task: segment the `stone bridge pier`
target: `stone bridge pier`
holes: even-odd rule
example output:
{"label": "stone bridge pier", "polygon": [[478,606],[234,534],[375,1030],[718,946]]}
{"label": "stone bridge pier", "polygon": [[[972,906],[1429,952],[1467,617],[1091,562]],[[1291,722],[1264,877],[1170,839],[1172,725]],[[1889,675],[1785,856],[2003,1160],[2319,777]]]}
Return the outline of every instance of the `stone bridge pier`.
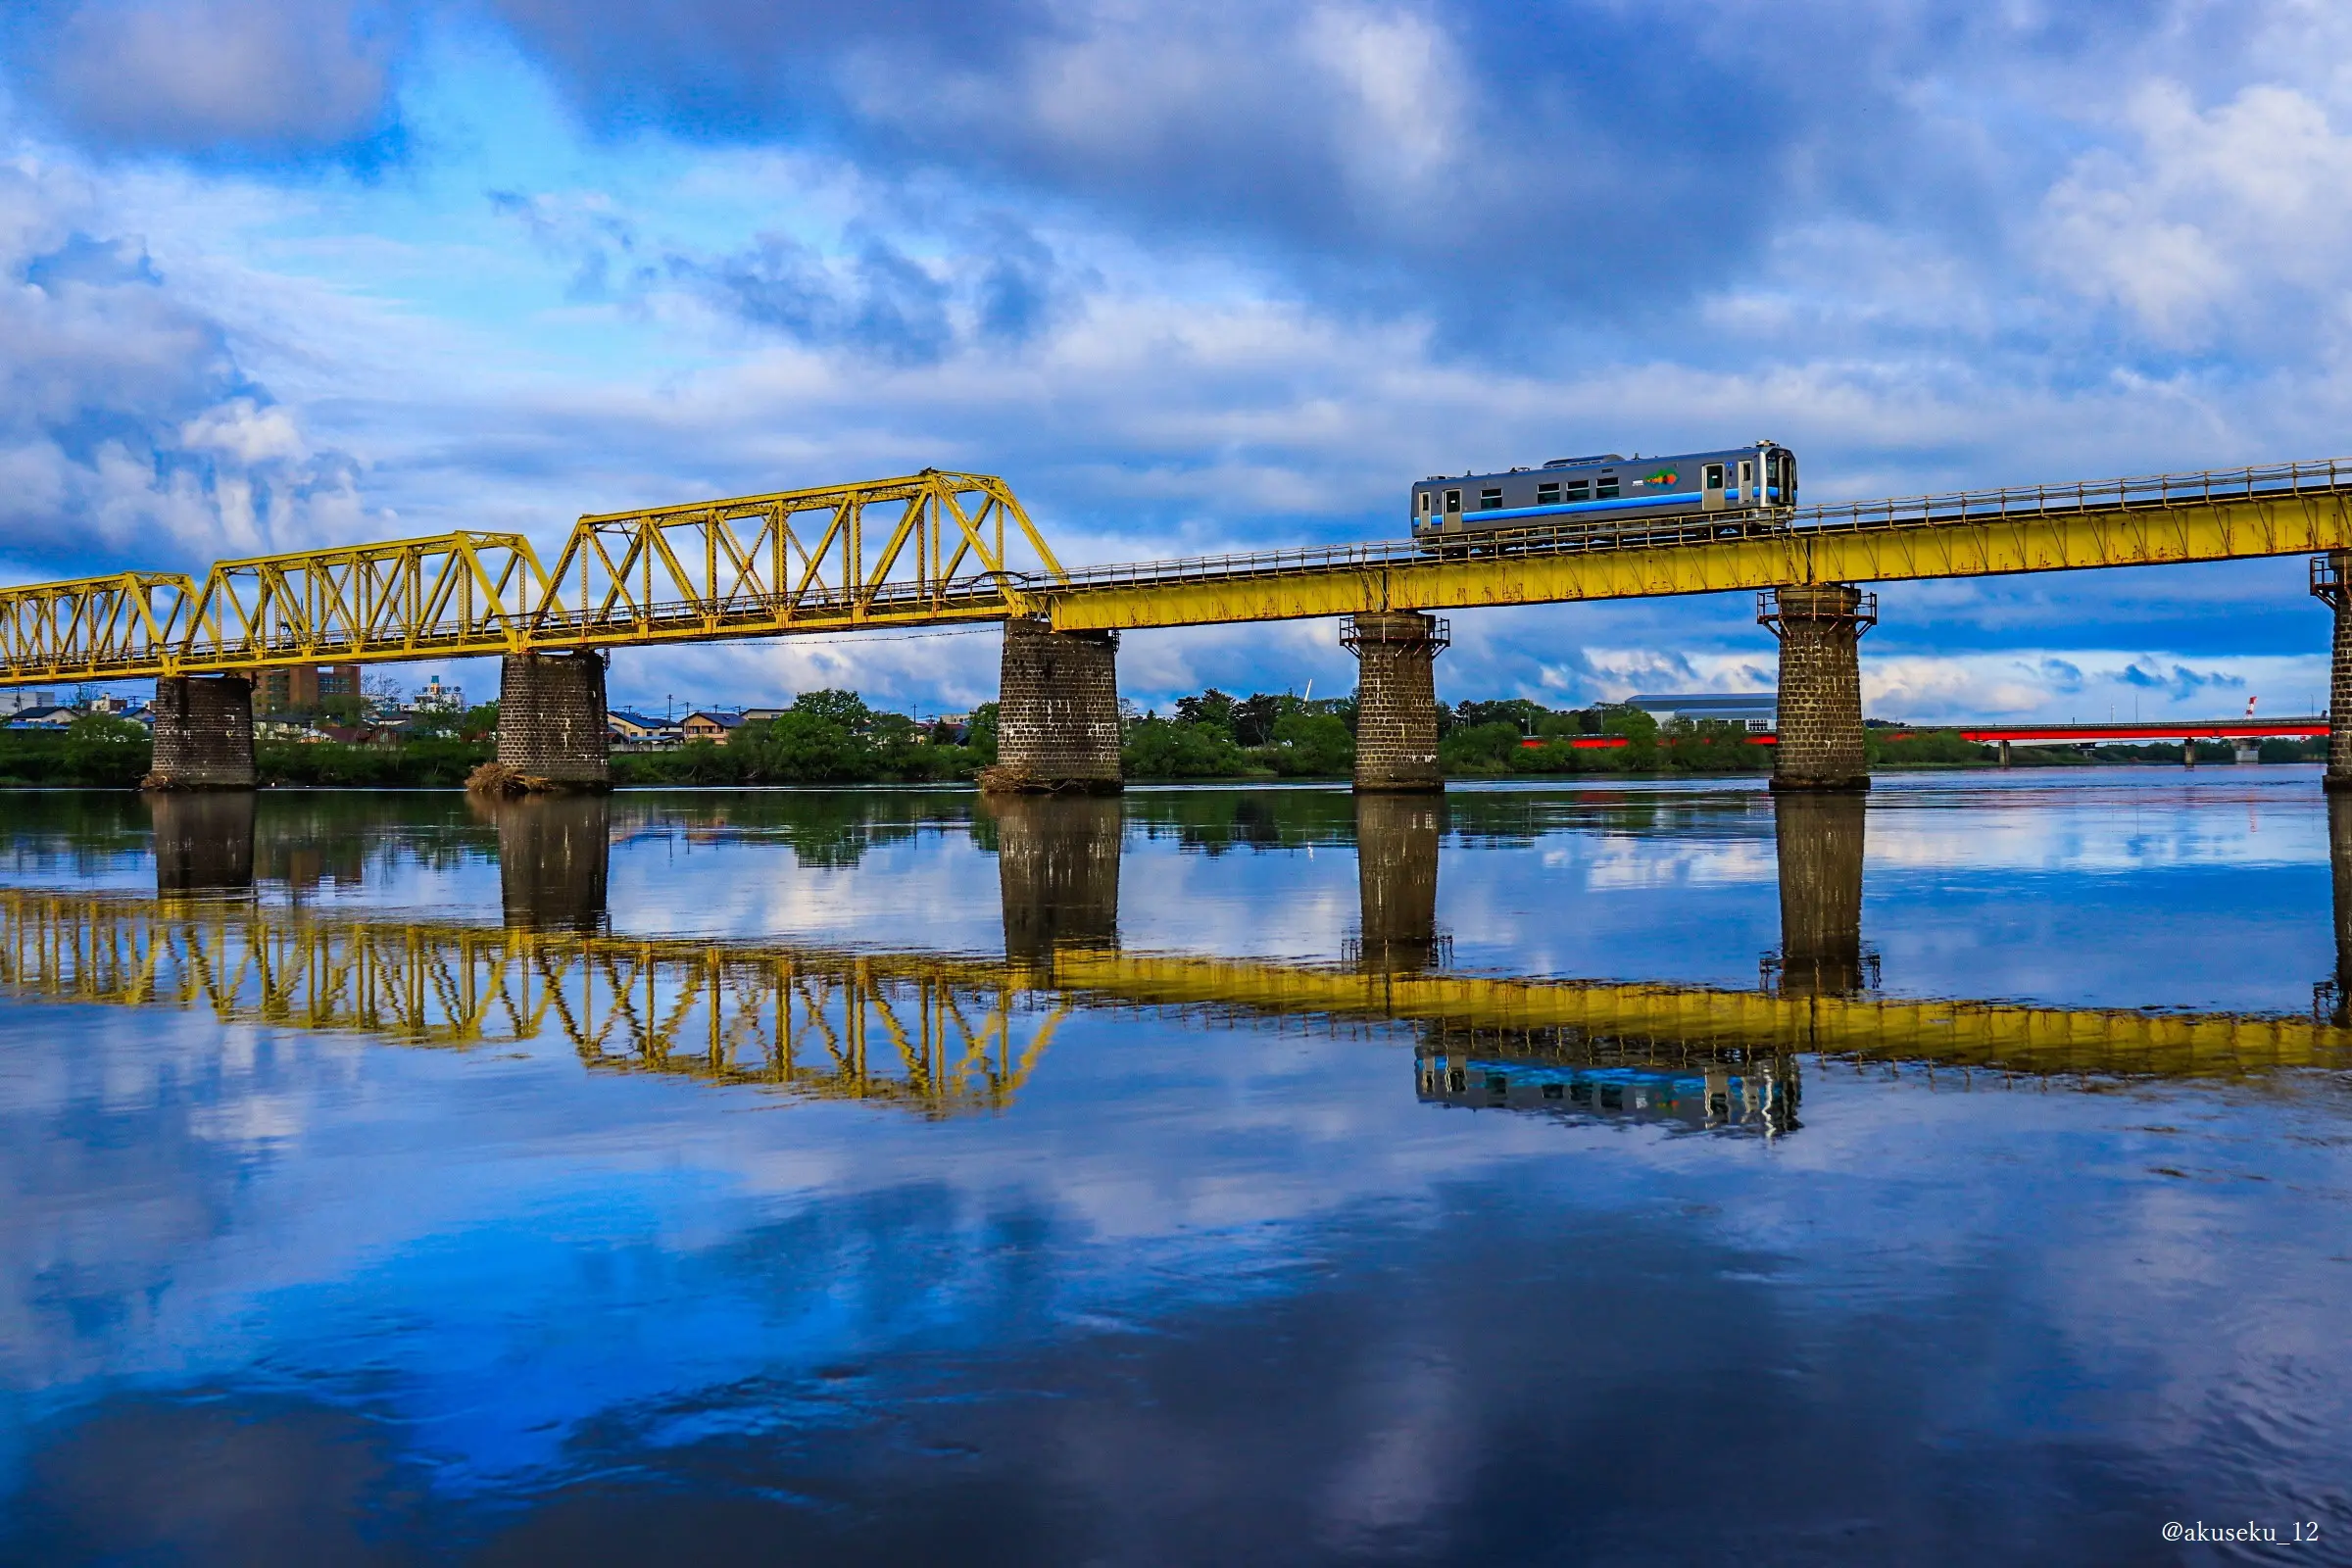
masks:
{"label": "stone bridge pier", "polygon": [[1368,973],[1410,973],[1439,966],[1444,944],[1437,925],[1437,891],[1445,801],[1382,791],[1355,798],[1355,834],[1359,871],[1360,928],[1356,956],[1357,967]]}
{"label": "stone bridge pier", "polygon": [[1342,631],[1342,644],[1356,656],[1359,665],[1353,789],[1360,793],[1437,793],[1446,787],[1438,757],[1438,708],[1434,685],[1435,658],[1449,642],[1448,623],[1430,614],[1408,612],[1360,612],[1347,618]]}
{"label": "stone bridge pier", "polygon": [[982,791],[992,794],[1056,793],[1114,794],[1123,790],[1120,749],[1122,736],[1116,685],[1117,633],[1106,631],[1054,631],[1042,619],[1015,617],[1004,622],[1001,668],[998,763],[982,773]]}
{"label": "stone bridge pier", "polygon": [[504,923],[511,929],[586,934],[600,933],[607,925],[612,805],[609,796],[598,793],[567,796],[541,796],[477,805],[476,810],[487,810],[496,824]]}
{"label": "stone bridge pier", "polygon": [[2352,794],[2338,789],[2328,796],[2335,966],[2331,981],[2331,1004],[2327,1010],[2328,1020],[2340,1028],[2352,1027]]}
{"label": "stone bridge pier", "polygon": [[610,788],[606,659],[600,652],[582,652],[568,655],[510,654],[503,659],[496,761],[523,779],[523,788],[532,792],[601,792]]}
{"label": "stone bridge pier", "polygon": [[2329,736],[2324,787],[2330,792],[2352,790],[2352,551],[2335,551],[2311,559],[2311,592],[2331,608],[2333,614],[2329,700],[2328,705]]}
{"label": "stone bridge pier", "polygon": [[1119,800],[1082,795],[1058,798],[1032,794],[1000,796],[984,808],[994,821],[999,860],[1004,944],[1007,959],[1043,963],[1059,948],[1116,949],[1118,942],[1119,884],[1124,833],[1123,808]]}
{"label": "stone bridge pier", "polygon": [[1780,641],[1777,735],[1771,788],[1774,792],[1863,791],[1870,783],[1864,741],[1858,660],[1858,640],[1876,621],[1876,597],[1846,584],[1788,585],[1760,595],[1758,621],[1772,629]]}
{"label": "stone bridge pier", "polygon": [[256,784],[251,679],[234,675],[159,677],[153,708],[153,762],[142,786],[153,791],[251,790]]}
{"label": "stone bridge pier", "polygon": [[149,795],[158,895],[249,893],[254,887],[256,853],[256,796],[252,791],[191,793],[173,790]]}
{"label": "stone bridge pier", "polygon": [[1853,792],[1798,792],[1785,793],[1774,802],[1782,932],[1778,987],[1784,995],[1849,996],[1873,984],[1862,942],[1861,916],[1865,841],[1865,801]]}

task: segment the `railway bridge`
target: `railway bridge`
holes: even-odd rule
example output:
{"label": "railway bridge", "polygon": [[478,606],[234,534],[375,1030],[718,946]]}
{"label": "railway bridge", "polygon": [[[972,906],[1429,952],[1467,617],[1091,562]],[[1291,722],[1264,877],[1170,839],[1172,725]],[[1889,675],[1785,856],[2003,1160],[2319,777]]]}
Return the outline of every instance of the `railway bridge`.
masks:
{"label": "railway bridge", "polygon": [[[0,685],[154,677],[158,785],[232,789],[252,785],[251,681],[271,666],[501,657],[500,760],[549,787],[596,790],[606,785],[606,662],[613,649],[681,642],[1002,621],[1000,783],[1011,789],[1103,793],[1119,788],[1116,644],[1122,629],[1331,616],[1359,662],[1356,788],[1369,793],[1437,791],[1435,665],[1449,636],[1442,611],[1748,590],[1780,644],[1780,741],[1773,760],[1776,790],[1865,789],[1857,642],[1879,615],[1871,585],[1924,579],[2310,555],[2310,589],[2335,610],[2330,713],[2352,710],[2352,460],[1834,504],[1772,513],[1524,527],[1432,550],[1396,541],[1068,568],[1001,478],[952,471],[581,517],[549,566],[521,534],[476,531],[220,562],[203,575],[137,571],[0,590]],[[2332,736],[2328,784],[2352,787],[2352,728]]]}

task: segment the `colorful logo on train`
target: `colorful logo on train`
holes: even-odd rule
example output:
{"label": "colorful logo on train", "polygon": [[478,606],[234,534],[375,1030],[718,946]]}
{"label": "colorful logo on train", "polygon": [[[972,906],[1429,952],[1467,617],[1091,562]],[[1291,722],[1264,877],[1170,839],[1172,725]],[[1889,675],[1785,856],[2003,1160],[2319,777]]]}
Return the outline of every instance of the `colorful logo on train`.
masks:
{"label": "colorful logo on train", "polygon": [[1670,488],[1678,482],[1679,476],[1675,470],[1668,468],[1662,468],[1640,481],[1646,486],[1664,488]]}

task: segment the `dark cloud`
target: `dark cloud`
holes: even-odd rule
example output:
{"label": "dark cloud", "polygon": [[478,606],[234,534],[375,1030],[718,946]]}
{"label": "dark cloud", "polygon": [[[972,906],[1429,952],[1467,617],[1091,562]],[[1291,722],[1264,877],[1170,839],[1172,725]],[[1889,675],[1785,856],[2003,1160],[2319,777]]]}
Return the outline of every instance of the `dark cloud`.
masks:
{"label": "dark cloud", "polygon": [[995,190],[1079,202],[1131,233],[1259,255],[1337,303],[1432,311],[1462,331],[1516,316],[1533,333],[1462,343],[1461,353],[1507,358],[1548,350],[1563,319],[1591,334],[1635,326],[1626,311],[1676,302],[1740,271],[1799,221],[1843,213],[1922,225],[1968,254],[1997,246],[2020,173],[2044,184],[2082,145],[2035,97],[2052,75],[2084,61],[2109,74],[2160,47],[2199,61],[2196,12],[2152,1],[2003,12],[1953,3],[1869,11],[1818,4],[1760,9],[1730,3],[1638,12],[1593,0],[1509,5],[1111,7],[991,0],[956,6],[688,0],[656,13],[604,0],[504,0],[498,8],[590,121],[616,129],[655,123],[691,138],[807,140],[842,149],[870,171],[946,172]]}
{"label": "dark cloud", "polygon": [[567,291],[573,299],[638,303],[657,291],[681,289],[748,326],[814,348],[846,349],[900,367],[936,364],[964,342],[1026,343],[1068,313],[1078,295],[1098,281],[1087,270],[1069,268],[1028,227],[1001,213],[964,225],[945,254],[926,261],[879,233],[852,231],[841,254],[831,255],[786,233],[763,232],[736,251],[716,255],[654,243],[625,219],[510,190],[489,193],[494,209],[522,224],[532,242],[572,269]]}
{"label": "dark cloud", "polygon": [[334,152],[371,162],[398,144],[390,98],[392,65],[407,35],[407,0],[32,0],[0,32],[15,60],[14,75],[34,105],[75,139],[103,148],[276,157]]}
{"label": "dark cloud", "polygon": [[2164,692],[2174,701],[2182,701],[2204,690],[2242,690],[2247,684],[2242,677],[2222,671],[2198,671],[2175,662],[2168,671],[2158,660],[2142,659],[2130,663],[2115,677],[2123,683],[2142,689]]}

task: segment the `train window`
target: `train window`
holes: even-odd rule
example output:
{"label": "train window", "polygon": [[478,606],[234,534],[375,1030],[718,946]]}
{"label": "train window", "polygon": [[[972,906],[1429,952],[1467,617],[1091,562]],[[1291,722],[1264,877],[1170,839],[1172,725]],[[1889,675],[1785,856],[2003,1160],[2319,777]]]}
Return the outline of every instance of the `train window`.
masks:
{"label": "train window", "polygon": [[1551,1100],[1558,1100],[1562,1098],[1563,1088],[1561,1084],[1555,1082],[1544,1084],[1542,1092],[1544,1099]]}
{"label": "train window", "polygon": [[1754,481],[1754,466],[1752,462],[1743,460],[1740,465],[1740,479],[1742,486],[1752,485]]}
{"label": "train window", "polygon": [[1725,482],[1725,466],[1721,464],[1710,464],[1703,466],[1703,488],[1709,490],[1723,490]]}
{"label": "train window", "polygon": [[1561,488],[1558,482],[1539,483],[1537,497],[1538,505],[1554,505],[1560,501]]}
{"label": "train window", "polygon": [[1601,499],[1616,498],[1619,494],[1619,479],[1615,474],[1601,475],[1596,482],[1596,496]]}
{"label": "train window", "polygon": [[1502,505],[1502,491],[1498,488],[1486,488],[1481,491],[1480,511],[1499,510]]}
{"label": "train window", "polygon": [[1456,489],[1449,489],[1445,492],[1445,509],[1449,514],[1455,514],[1461,512],[1461,492]]}
{"label": "train window", "polygon": [[1431,513],[1432,493],[1423,491],[1418,498],[1418,512],[1425,516]]}
{"label": "train window", "polygon": [[1589,482],[1584,480],[1569,481],[1566,488],[1566,499],[1571,503],[1587,501],[1590,497],[1591,489]]}

